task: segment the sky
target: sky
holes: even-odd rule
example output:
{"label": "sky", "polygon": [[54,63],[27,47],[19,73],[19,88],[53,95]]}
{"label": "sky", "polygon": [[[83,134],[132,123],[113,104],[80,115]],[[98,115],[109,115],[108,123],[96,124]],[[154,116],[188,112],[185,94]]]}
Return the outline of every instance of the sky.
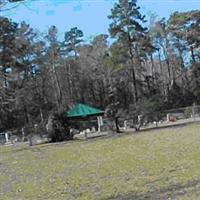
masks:
{"label": "sky", "polygon": [[[110,13],[110,11],[114,3],[118,0],[31,0],[25,0],[25,3],[19,5],[18,7],[6,12],[0,13],[1,16],[5,16],[12,19],[16,22],[26,21],[28,23],[34,28],[42,32],[46,32],[51,25],[55,25],[58,29],[60,38],[64,36],[64,32],[69,31],[73,27],[77,27],[83,31],[86,40],[91,38],[99,34],[107,34],[110,21],[107,17]],[[167,18],[171,15],[170,14],[176,11],[182,12],[196,9],[200,9],[200,0],[138,0],[138,4],[141,8],[141,12],[146,15],[148,20],[151,13],[155,13],[160,18],[164,17]],[[12,6],[16,6],[13,3]]]}

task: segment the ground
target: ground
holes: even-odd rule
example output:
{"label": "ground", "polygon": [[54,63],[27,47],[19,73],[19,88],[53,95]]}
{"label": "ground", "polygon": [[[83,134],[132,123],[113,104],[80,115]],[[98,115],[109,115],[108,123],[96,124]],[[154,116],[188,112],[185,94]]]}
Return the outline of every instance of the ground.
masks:
{"label": "ground", "polygon": [[159,200],[171,199],[196,200],[200,199],[200,124],[195,124],[177,128],[171,128],[141,132],[137,134],[132,133],[106,138],[91,139],[86,141],[77,141],[59,144],[52,144],[40,145],[32,147],[24,146],[9,147],[1,146],[0,153],[0,199],[5,200],[34,200],[38,199],[45,200],[68,200],[80,199],[97,200],[116,199],[139,200],[146,199]]}

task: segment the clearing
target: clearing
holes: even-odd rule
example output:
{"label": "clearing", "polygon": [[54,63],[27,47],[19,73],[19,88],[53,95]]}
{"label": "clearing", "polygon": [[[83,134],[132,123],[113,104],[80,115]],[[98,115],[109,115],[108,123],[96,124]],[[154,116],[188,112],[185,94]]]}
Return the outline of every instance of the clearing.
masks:
{"label": "clearing", "polygon": [[47,144],[30,147],[26,146],[0,146],[0,199],[5,200],[23,200],[27,199],[34,200],[68,200],[83,199],[92,200],[105,199],[115,199],[140,200],[145,199],[160,200],[171,199],[196,200],[200,199],[200,124],[175,128],[171,128],[142,132],[138,134],[131,134],[95,139],[84,141],[78,141],[56,144]]}

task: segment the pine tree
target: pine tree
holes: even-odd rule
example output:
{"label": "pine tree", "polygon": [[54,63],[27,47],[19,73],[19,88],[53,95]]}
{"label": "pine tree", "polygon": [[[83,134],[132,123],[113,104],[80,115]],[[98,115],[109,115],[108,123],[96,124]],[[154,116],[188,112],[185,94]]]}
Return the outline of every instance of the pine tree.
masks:
{"label": "pine tree", "polygon": [[142,61],[145,56],[145,49],[150,45],[147,41],[147,28],[143,27],[143,23],[145,23],[145,16],[140,13],[140,7],[137,6],[137,1],[135,0],[119,0],[119,2],[114,4],[114,6],[109,17],[112,21],[110,25],[109,31],[111,35],[112,38],[116,38],[118,43],[121,43],[124,49],[126,49],[128,58],[128,64],[130,67],[132,78],[133,89],[134,95],[134,101],[137,102],[138,100],[137,76],[137,71],[140,70]]}

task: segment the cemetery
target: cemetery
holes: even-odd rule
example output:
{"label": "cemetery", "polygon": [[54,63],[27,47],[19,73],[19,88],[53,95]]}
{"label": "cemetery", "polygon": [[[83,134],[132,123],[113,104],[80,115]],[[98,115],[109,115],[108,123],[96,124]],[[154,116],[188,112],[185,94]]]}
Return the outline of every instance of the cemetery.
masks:
{"label": "cemetery", "polygon": [[199,0],[53,0],[0,0],[0,200],[200,200],[200,19]]}

